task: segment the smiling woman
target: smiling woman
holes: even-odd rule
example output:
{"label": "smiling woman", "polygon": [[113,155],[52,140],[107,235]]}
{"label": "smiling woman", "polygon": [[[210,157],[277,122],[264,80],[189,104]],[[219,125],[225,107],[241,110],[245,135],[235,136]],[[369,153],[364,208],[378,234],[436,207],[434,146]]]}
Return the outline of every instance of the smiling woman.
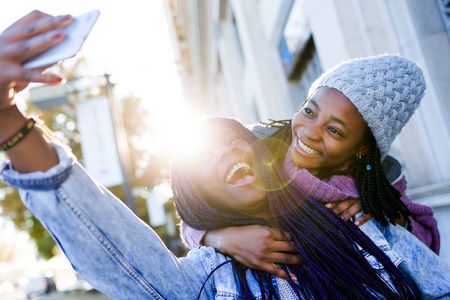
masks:
{"label": "smiling woman", "polygon": [[324,87],[317,90],[294,116],[292,120],[293,144],[291,152],[293,162],[297,165],[309,170],[312,174],[317,175],[320,168],[324,168],[334,171],[346,170],[355,160],[355,154],[360,153],[359,156],[367,152],[367,142],[370,132],[367,124],[359,113],[355,106],[339,91],[332,88]]}

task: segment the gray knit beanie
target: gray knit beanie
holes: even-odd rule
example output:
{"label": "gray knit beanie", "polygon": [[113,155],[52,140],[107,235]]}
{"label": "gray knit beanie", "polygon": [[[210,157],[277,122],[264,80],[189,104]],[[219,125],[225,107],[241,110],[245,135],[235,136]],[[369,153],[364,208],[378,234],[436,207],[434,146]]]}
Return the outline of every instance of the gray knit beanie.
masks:
{"label": "gray knit beanie", "polygon": [[420,67],[411,61],[398,56],[388,55],[351,60],[337,65],[320,76],[312,85],[308,94],[309,98],[319,87],[330,87],[342,92],[356,107],[370,128],[381,154],[381,160],[386,157],[393,141],[408,121],[418,106],[424,94],[425,88],[425,81]]}

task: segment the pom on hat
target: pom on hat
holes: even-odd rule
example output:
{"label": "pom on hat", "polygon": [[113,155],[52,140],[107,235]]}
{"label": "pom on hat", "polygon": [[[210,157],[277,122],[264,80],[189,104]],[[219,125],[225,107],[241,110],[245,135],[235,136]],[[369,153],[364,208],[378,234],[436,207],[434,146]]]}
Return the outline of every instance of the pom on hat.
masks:
{"label": "pom on hat", "polygon": [[351,60],[337,65],[320,76],[312,85],[308,94],[309,98],[319,87],[329,87],[340,91],[354,104],[368,125],[376,141],[381,153],[381,160],[386,157],[393,141],[409,120],[418,106],[424,94],[426,85],[423,74],[419,66],[410,60],[394,55],[384,55],[375,57]]}

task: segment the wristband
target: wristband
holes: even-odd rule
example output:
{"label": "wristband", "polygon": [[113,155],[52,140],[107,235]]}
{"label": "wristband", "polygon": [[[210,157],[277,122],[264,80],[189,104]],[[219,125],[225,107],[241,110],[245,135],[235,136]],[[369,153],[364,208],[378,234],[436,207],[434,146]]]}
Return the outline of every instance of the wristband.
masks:
{"label": "wristband", "polygon": [[32,118],[29,118],[22,128],[16,133],[12,136],[0,144],[0,151],[4,151],[8,150],[19,143],[34,127],[36,122],[36,120]]}

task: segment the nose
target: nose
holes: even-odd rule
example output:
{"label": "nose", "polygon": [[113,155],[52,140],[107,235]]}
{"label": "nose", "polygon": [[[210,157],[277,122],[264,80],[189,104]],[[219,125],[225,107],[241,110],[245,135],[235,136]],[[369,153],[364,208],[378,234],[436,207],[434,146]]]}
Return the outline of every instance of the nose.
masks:
{"label": "nose", "polygon": [[318,141],[322,138],[321,137],[318,127],[313,124],[308,124],[304,126],[302,131],[303,131],[304,136],[308,139],[314,141]]}

